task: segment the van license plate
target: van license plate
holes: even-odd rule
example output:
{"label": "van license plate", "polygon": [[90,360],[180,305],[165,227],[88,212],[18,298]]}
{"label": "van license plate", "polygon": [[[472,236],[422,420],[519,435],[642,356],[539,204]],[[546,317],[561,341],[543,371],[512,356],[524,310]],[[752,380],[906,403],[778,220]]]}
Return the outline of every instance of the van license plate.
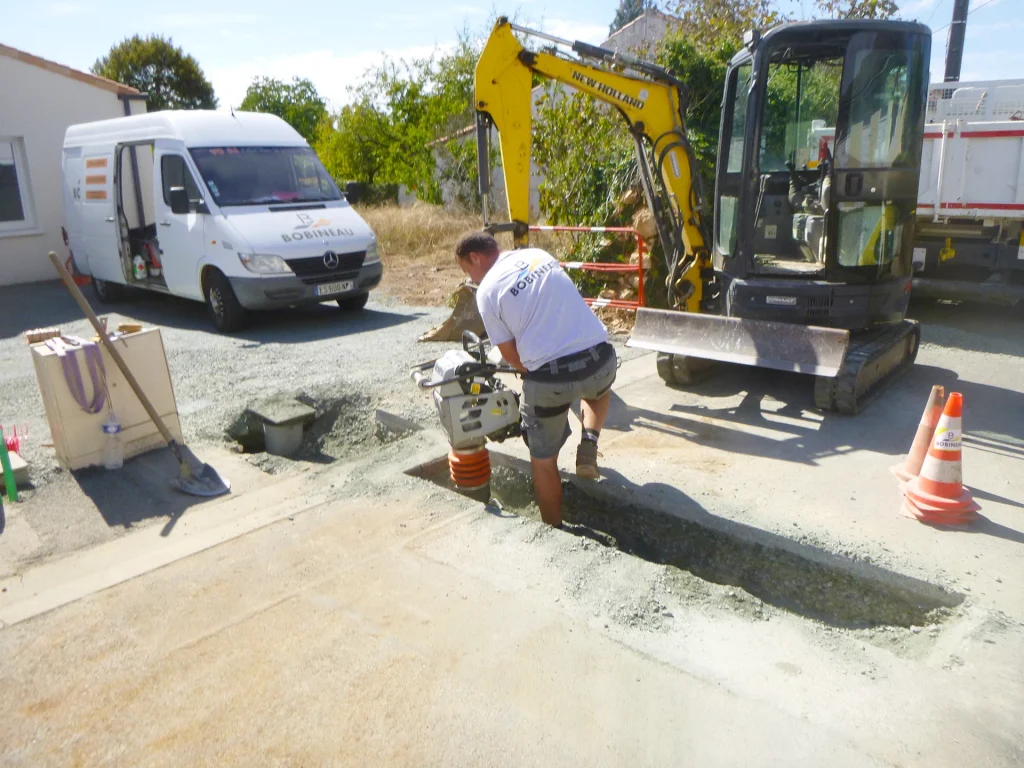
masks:
{"label": "van license plate", "polygon": [[354,281],[342,281],[344,282],[327,283],[316,286],[316,296],[326,296],[353,290],[354,286]]}

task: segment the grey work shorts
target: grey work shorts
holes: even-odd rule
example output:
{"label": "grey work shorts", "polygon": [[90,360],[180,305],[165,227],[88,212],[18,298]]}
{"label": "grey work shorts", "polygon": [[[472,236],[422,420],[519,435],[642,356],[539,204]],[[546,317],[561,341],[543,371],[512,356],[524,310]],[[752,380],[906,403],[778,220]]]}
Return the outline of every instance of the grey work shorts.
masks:
{"label": "grey work shorts", "polygon": [[523,385],[521,408],[522,426],[531,457],[538,459],[548,459],[556,456],[571,434],[568,422],[568,413],[571,406],[581,399],[596,400],[609,391],[616,377],[617,371],[616,356],[613,351],[608,359],[582,372],[579,380],[549,381],[526,378]]}

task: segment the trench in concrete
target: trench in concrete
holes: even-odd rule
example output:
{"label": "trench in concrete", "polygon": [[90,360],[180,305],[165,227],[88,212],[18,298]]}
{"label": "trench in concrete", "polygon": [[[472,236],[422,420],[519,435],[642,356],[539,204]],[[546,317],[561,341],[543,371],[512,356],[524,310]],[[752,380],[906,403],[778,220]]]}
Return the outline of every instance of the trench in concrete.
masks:
{"label": "trench in concrete", "polygon": [[[696,514],[658,507],[633,489],[604,482],[597,484],[563,480],[563,517],[570,531],[650,562],[682,569],[705,581],[742,589],[765,603],[840,628],[861,628],[885,625],[908,627],[938,623],[950,609],[963,602],[963,596],[922,580],[912,578],[866,562],[832,553],[748,526],[711,516],[701,510]],[[537,517],[527,463],[492,452],[491,496],[505,511]],[[407,470],[408,474],[455,491],[448,474],[447,458],[443,457]]]}

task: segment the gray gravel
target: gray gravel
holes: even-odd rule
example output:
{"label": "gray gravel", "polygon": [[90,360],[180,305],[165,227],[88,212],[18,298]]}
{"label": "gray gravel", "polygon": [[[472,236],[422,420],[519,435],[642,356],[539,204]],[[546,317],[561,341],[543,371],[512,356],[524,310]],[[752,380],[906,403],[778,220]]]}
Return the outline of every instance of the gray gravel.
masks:
{"label": "gray gravel", "polygon": [[[136,292],[123,302],[108,307],[92,301],[95,311],[108,316],[111,327],[126,319],[161,329],[185,440],[193,447],[225,441],[224,429],[249,405],[274,394],[305,397],[328,408],[333,400],[360,405],[360,414],[342,413],[334,432],[316,435],[301,457],[311,464],[350,457],[352,453],[379,447],[372,434],[374,409],[378,407],[419,423],[434,424],[432,400],[414,388],[406,373],[412,364],[435,358],[453,345],[417,343],[417,337],[447,317],[447,308],[411,308],[377,294],[362,313],[344,315],[334,304],[254,315],[250,328],[231,336],[217,335],[211,328],[203,304],[155,294]],[[0,424],[27,423],[31,434],[23,453],[31,465],[35,489],[27,492],[17,510],[30,516],[33,530],[45,543],[32,557],[53,556],[96,543],[138,525],[173,519],[186,508],[179,496],[166,494],[166,479],[177,474],[174,462],[167,452],[155,452],[127,463],[114,484],[102,469],[68,473],[57,467],[42,404],[29,351],[22,334],[26,329],[58,325],[68,334],[90,337],[93,333],[65,288],[58,282],[0,288],[0,392]],[[250,463],[273,475],[287,469],[290,462],[255,453]],[[639,354],[622,346],[622,338],[615,340],[624,359]],[[6,569],[0,549],[0,573]]]}
{"label": "gray gravel", "polygon": [[[434,424],[432,400],[413,387],[406,373],[412,364],[439,356],[450,344],[419,344],[416,337],[448,315],[445,308],[410,308],[386,297],[376,297],[361,314],[345,315],[332,305],[256,315],[250,328],[230,337],[212,332],[202,304],[149,293],[135,293],[121,305],[93,306],[114,324],[123,319],[161,328],[186,441],[195,446],[225,442],[224,429],[248,406],[271,395],[304,396],[322,411],[340,402],[342,411],[335,427],[315,436],[301,457],[309,466],[381,448],[373,433],[373,410],[379,407],[416,422]],[[102,541],[134,526],[176,519],[189,505],[180,495],[166,493],[166,479],[176,474],[175,462],[165,450],[128,462],[115,483],[100,469],[67,474],[56,465],[45,417],[23,331],[35,327],[58,325],[68,333],[86,336],[92,332],[65,288],[55,282],[0,288],[0,424],[29,424],[30,437],[23,452],[31,464],[35,489],[27,492],[16,512],[31,518],[31,531],[30,559],[54,556]],[[939,347],[952,365],[965,348],[1005,357],[1007,365],[1018,366],[1024,353],[1023,308],[974,307],[929,303],[913,307],[913,314],[924,322],[923,343]],[[275,474],[290,468],[289,462],[254,453],[249,462],[266,473]],[[9,545],[0,549],[0,573],[20,566]],[[624,360],[642,353],[625,348],[620,336],[614,340]],[[360,413],[345,412],[344,404],[354,404]],[[11,542],[13,530],[2,541]]]}

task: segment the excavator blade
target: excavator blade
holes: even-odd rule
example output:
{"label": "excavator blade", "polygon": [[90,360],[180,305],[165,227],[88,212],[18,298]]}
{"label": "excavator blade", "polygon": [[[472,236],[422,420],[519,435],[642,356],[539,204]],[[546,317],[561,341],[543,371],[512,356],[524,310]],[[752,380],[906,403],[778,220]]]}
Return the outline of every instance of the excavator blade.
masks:
{"label": "excavator blade", "polygon": [[851,337],[848,330],[675,311],[640,308],[637,312],[634,328],[627,346],[676,355],[831,377],[838,375]]}
{"label": "excavator blade", "polygon": [[464,282],[452,296],[453,308],[451,315],[441,324],[419,337],[419,341],[462,342],[463,331],[470,331],[480,337],[485,336],[485,329],[476,304],[475,289]]}

